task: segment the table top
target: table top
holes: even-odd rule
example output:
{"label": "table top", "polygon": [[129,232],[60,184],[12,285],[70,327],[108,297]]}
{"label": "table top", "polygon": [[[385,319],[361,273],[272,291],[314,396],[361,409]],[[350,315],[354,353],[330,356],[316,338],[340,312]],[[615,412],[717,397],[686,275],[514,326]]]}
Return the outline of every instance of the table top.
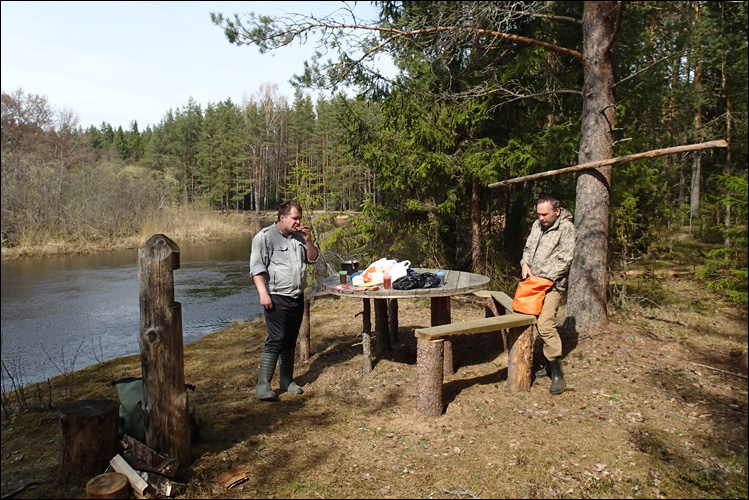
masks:
{"label": "table top", "polygon": [[490,278],[483,275],[461,271],[423,268],[414,268],[414,271],[421,273],[426,272],[435,273],[439,271],[445,271],[445,282],[444,286],[408,290],[384,289],[381,284],[379,289],[375,291],[356,291],[349,278],[347,283],[350,288],[346,290],[334,290],[340,284],[339,275],[326,277],[321,282],[325,291],[337,296],[352,298],[397,299],[433,297],[448,297],[454,295],[466,294],[479,290],[488,289],[490,285]]}

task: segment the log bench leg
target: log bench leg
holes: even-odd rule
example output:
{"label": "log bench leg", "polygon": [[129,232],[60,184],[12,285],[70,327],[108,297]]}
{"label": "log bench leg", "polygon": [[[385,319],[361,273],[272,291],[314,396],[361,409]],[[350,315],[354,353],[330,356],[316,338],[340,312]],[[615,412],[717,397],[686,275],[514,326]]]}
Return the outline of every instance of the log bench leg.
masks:
{"label": "log bench leg", "polygon": [[364,371],[365,374],[370,374],[372,371],[371,348],[371,305],[370,300],[365,298],[363,301],[363,323],[362,336]]}
{"label": "log bench leg", "polygon": [[512,392],[529,391],[531,384],[531,372],[533,353],[533,325],[510,328],[508,341],[511,346],[508,358],[508,371],[507,384],[508,390]]}
{"label": "log bench leg", "polygon": [[443,390],[443,350],[444,344],[443,340],[431,341],[417,339],[417,409],[426,416],[432,417],[441,415],[443,410],[442,394]]}
{"label": "log bench leg", "polygon": [[[433,297],[431,300],[431,326],[437,326],[451,323],[451,308],[450,297]],[[453,353],[451,341],[445,339],[443,353],[443,373],[445,376],[452,375],[454,371],[453,360]]]}

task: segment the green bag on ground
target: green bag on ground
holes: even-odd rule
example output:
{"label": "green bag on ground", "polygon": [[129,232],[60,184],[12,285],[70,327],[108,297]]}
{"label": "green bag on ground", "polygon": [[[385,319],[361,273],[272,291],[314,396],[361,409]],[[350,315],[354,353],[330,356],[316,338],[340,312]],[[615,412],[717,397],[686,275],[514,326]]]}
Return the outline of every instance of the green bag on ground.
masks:
{"label": "green bag on ground", "polygon": [[[137,378],[129,377],[109,382],[106,386],[115,386],[117,390],[120,402],[119,413],[119,432],[120,436],[126,434],[145,444],[145,429],[142,410],[143,389],[142,378]],[[199,422],[196,414],[194,405],[189,404],[191,435],[191,442],[196,442],[199,438]],[[195,386],[186,383],[186,389],[195,390]]]}

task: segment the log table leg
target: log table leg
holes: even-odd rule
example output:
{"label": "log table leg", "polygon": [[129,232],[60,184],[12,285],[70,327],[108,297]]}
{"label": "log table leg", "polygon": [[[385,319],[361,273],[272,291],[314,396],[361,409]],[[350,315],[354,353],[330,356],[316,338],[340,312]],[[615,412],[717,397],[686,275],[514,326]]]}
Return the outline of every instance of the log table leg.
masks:
{"label": "log table leg", "polygon": [[443,388],[443,350],[444,344],[443,340],[432,341],[417,339],[417,408],[426,416],[432,417],[441,415],[443,410],[442,394]]}
{"label": "log table leg", "polygon": [[305,362],[309,361],[310,355],[310,300],[305,297],[304,304],[303,318],[300,332],[299,349],[299,357],[300,361]]}
{"label": "log table leg", "polygon": [[376,343],[376,354],[392,350],[390,342],[387,299],[374,299],[375,319]]}
{"label": "log table leg", "polygon": [[363,324],[362,337],[364,369],[364,374],[370,374],[372,371],[371,348],[371,305],[369,299],[363,299]]}
{"label": "log table leg", "polygon": [[119,406],[116,402],[109,400],[82,400],[65,404],[60,409],[60,439],[59,472],[60,477],[64,482],[71,478],[81,478],[101,473],[106,469],[110,459],[117,453],[118,435]]}
{"label": "log table leg", "polygon": [[[431,326],[437,326],[451,323],[451,308],[450,297],[433,297],[431,300]],[[453,374],[453,358],[452,343],[448,340],[444,340],[443,359],[443,374],[446,376]]]}
{"label": "log table leg", "polygon": [[528,326],[518,327],[510,329],[510,336],[513,340],[508,357],[508,367],[507,388],[512,392],[529,391],[531,384],[531,372],[533,353],[533,326]]}
{"label": "log table leg", "polygon": [[390,337],[391,345],[397,345],[399,341],[398,324],[398,299],[388,299],[388,325]]}

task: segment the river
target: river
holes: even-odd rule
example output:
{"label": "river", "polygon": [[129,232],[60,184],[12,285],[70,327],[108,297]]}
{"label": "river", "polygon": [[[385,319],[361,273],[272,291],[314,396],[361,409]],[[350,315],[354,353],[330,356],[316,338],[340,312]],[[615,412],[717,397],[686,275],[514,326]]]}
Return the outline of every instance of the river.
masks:
{"label": "river", "polygon": [[[6,368],[25,385],[44,381],[72,368],[77,370],[101,361],[140,352],[137,340],[140,320],[136,249],[82,255],[3,261],[1,265],[1,327],[3,371],[3,390],[10,388]],[[183,338],[186,343],[231,325],[234,320],[247,320],[262,313],[256,289],[249,275],[250,235],[235,240],[206,244],[180,244],[180,268],[174,271],[175,301],[182,303]]]}

